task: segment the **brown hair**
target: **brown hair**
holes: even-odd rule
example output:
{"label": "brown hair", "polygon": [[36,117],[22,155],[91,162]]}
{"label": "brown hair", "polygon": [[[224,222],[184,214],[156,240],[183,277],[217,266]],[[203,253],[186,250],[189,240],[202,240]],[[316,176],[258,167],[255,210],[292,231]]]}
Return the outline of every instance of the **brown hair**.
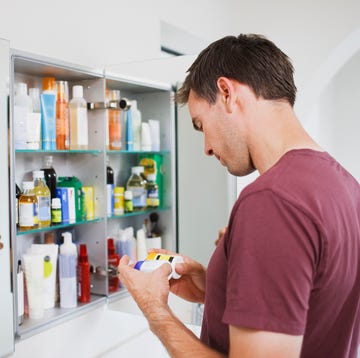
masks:
{"label": "brown hair", "polygon": [[293,74],[294,70],[289,58],[272,42],[261,35],[249,34],[240,34],[238,37],[234,36],[228,36],[214,42],[201,52],[197,58],[188,70],[188,74],[183,84],[174,97],[176,101],[181,104],[187,103],[189,95],[190,89],[192,90],[199,96],[211,103],[215,103],[218,91],[217,84],[217,79],[222,76],[236,80],[241,83],[248,85],[254,92],[257,97],[261,97],[268,100],[286,100],[293,106],[295,101],[296,93],[296,87],[294,83]]}

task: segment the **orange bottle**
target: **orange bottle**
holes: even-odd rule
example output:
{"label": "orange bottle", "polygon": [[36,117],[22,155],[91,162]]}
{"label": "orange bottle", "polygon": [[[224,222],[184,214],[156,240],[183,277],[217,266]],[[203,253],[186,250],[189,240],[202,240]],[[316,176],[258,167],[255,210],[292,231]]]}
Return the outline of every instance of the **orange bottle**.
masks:
{"label": "orange bottle", "polygon": [[[122,148],[122,144],[121,140],[122,136],[121,119],[121,112],[117,105],[117,108],[110,108],[108,111],[108,116],[109,138],[109,150],[119,150]],[[109,96],[108,101],[120,101],[120,90],[109,90]]]}
{"label": "orange bottle", "polygon": [[57,91],[56,114],[56,149],[61,150],[67,150],[70,148],[69,135],[69,115],[68,92],[68,85],[66,81],[58,81],[57,86]]}

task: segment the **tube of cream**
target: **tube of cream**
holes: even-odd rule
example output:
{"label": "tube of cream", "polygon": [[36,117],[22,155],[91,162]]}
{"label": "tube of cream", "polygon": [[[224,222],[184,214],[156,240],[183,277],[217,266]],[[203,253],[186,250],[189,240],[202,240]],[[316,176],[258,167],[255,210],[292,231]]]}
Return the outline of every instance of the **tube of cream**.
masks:
{"label": "tube of cream", "polygon": [[42,150],[56,150],[56,94],[51,92],[44,93],[40,95],[41,108],[41,116],[42,138]]}
{"label": "tube of cream", "polygon": [[58,245],[54,244],[32,244],[31,249],[31,254],[41,254],[43,257],[44,287],[44,309],[52,308],[55,306],[56,292],[56,277],[57,265],[58,249]]}
{"label": "tube of cream", "polygon": [[33,319],[39,319],[43,318],[44,314],[44,259],[43,255],[39,255],[30,253],[23,255],[23,259],[25,268],[25,273],[27,292],[29,311],[29,317]]}
{"label": "tube of cream", "polygon": [[126,111],[126,150],[131,151],[134,149],[133,142],[133,135],[132,116],[132,112],[130,108]]}

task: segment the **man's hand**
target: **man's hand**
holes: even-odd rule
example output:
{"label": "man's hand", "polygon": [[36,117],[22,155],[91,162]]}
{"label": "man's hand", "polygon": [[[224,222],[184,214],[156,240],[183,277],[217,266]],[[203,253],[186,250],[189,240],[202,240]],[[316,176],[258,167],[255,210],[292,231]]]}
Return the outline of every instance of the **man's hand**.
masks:
{"label": "man's hand", "polygon": [[169,283],[168,276],[171,272],[171,267],[168,265],[162,265],[151,273],[147,272],[140,272],[129,265],[129,257],[125,255],[121,258],[118,268],[120,282],[124,284],[146,317],[150,319],[157,316],[159,310],[168,307]]}

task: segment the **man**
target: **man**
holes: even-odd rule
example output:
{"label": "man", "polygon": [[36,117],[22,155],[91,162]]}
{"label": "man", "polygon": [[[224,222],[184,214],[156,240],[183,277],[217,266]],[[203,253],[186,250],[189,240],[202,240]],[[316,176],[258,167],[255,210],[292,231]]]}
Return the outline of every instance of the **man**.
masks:
{"label": "man", "polygon": [[[160,338],[172,357],[277,357],[356,358],[359,343],[360,305],[360,189],[356,180],[346,171],[307,134],[296,117],[293,108],[296,90],[293,80],[293,68],[287,56],[270,41],[258,35],[241,35],[237,37],[229,36],[215,42],[202,52],[191,67],[183,85],[177,94],[177,102],[188,103],[194,128],[204,133],[206,155],[214,155],[233,175],[244,176],[257,169],[260,176],[243,190],[234,206],[224,238],[220,240],[206,270],[199,264],[185,257],[185,263],[177,265],[176,270],[183,278],[167,282],[168,268],[164,265],[150,274],[136,271],[127,265],[129,259],[123,258],[119,267],[120,278],[133,296],[149,322],[151,330]],[[173,314],[167,304],[169,290],[190,301],[205,302],[201,339],[197,339]]]}

